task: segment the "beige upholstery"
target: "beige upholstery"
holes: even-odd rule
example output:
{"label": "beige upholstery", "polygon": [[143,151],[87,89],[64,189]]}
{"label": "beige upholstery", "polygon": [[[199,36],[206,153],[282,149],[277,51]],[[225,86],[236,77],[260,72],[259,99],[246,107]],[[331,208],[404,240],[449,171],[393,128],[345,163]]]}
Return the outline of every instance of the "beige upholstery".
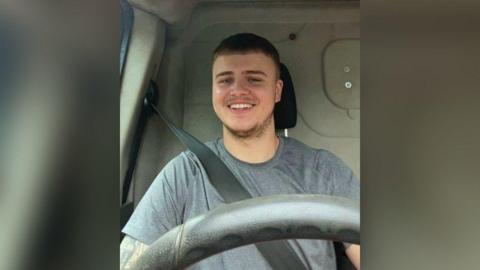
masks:
{"label": "beige upholstery", "polygon": [[163,49],[165,34],[165,25],[155,17],[141,10],[134,9],[135,22],[132,29],[131,37],[122,80],[120,103],[120,162],[120,182],[122,183],[126,173],[130,146],[140,110],[147,84],[160,60],[163,53]]}
{"label": "beige upholstery", "polygon": [[329,44],[325,50],[323,57],[324,89],[330,101],[341,108],[348,109],[352,109],[356,110],[360,109],[360,41],[357,39],[353,40],[345,39],[343,40],[337,40]]}

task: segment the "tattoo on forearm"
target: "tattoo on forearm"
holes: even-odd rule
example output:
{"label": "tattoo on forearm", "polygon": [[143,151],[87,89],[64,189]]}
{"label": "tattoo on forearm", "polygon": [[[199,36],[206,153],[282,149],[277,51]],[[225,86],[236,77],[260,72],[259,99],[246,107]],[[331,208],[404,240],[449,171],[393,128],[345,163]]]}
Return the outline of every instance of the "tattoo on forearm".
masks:
{"label": "tattoo on forearm", "polygon": [[121,243],[120,248],[120,269],[122,270],[126,270],[131,269],[134,264],[136,261],[144,252],[148,247],[148,245],[143,244],[143,243],[132,238],[127,236],[125,236],[125,237]]}

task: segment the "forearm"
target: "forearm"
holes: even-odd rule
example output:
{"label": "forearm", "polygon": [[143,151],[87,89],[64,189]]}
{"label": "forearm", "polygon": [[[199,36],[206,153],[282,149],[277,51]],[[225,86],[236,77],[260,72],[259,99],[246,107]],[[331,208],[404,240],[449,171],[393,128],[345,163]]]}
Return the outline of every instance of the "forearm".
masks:
{"label": "forearm", "polygon": [[348,257],[357,270],[360,270],[360,247],[361,246],[352,244],[352,245],[348,247],[345,251]]}

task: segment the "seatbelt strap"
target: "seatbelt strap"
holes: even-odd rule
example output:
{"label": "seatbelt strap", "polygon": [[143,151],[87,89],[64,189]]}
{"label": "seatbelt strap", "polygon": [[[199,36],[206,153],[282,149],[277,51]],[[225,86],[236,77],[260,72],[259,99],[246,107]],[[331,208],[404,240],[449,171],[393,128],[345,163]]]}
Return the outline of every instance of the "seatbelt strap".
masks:
{"label": "seatbelt strap", "polygon": [[159,111],[157,107],[152,104],[150,104],[156,114],[161,117],[170,129],[198,158],[208,174],[211,183],[219,192],[225,200],[225,202],[230,203],[251,198],[251,196],[243,186],[237,181],[227,180],[230,179],[234,179],[233,174],[219,158],[213,158],[212,155],[216,156],[210,149],[197,139],[182,129],[177,128],[164,114]]}
{"label": "seatbelt strap", "polygon": [[[151,101],[146,98],[144,102],[150,106],[156,115],[163,119],[172,132],[197,156],[207,173],[212,184],[227,203],[248,199],[252,198],[251,194],[247,191],[220,158],[209,148],[204,144],[184,130],[176,127]],[[306,269],[306,267],[286,240],[257,243],[256,247],[274,270],[299,270]],[[156,87],[154,82],[151,82],[150,86],[154,91]]]}

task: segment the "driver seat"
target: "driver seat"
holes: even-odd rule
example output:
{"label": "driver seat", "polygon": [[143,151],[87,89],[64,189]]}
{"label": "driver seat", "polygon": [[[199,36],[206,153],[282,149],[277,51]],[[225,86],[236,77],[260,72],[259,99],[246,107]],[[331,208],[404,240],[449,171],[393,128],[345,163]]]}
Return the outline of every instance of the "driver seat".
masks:
{"label": "driver seat", "polygon": [[[280,72],[280,77],[284,83],[281,99],[278,103],[275,104],[274,113],[275,126],[277,133],[281,133],[282,129],[284,132],[284,136],[288,138],[288,129],[295,127],[297,120],[297,112],[296,101],[293,82],[290,74],[285,64],[281,63]],[[344,245],[339,242],[334,242],[334,246],[336,255],[337,270],[355,270],[355,268],[346,255]]]}

